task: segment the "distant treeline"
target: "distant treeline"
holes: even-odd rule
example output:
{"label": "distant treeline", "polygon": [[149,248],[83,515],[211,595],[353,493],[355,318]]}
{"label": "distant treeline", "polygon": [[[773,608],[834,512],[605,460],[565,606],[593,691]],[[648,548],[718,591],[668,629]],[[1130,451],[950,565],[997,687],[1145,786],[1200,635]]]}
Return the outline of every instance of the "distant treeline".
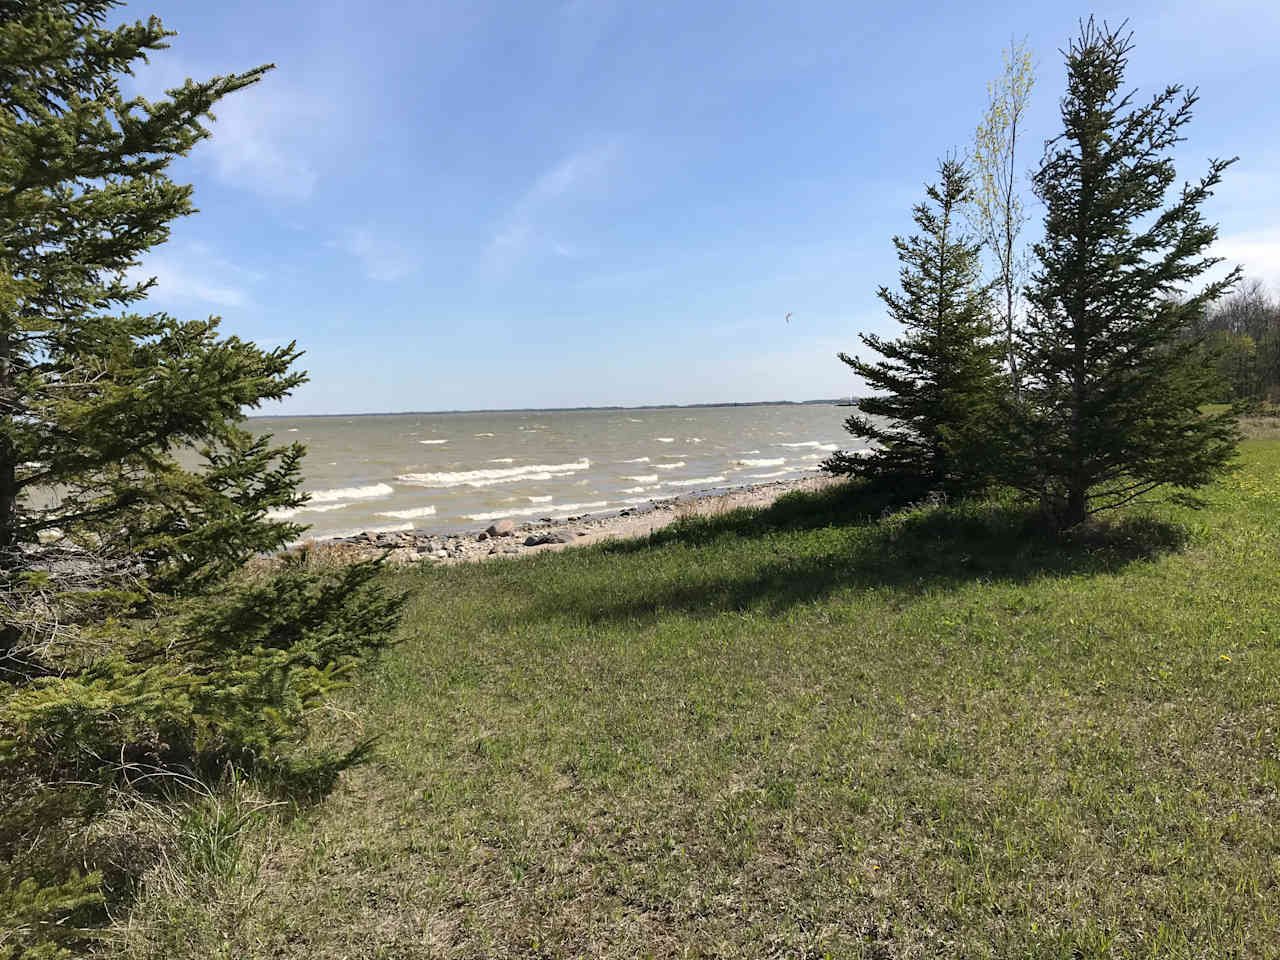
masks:
{"label": "distant treeline", "polygon": [[1280,402],[1280,300],[1269,291],[1261,281],[1255,279],[1240,283],[1234,292],[1210,308],[1192,334],[1204,337],[1222,379],[1224,395],[1213,399],[1228,401],[1268,400]]}

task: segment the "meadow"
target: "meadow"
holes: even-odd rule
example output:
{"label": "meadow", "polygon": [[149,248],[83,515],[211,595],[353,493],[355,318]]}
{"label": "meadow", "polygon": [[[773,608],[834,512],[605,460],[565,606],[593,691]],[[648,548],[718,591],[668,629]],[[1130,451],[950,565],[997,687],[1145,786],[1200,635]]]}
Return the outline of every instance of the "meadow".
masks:
{"label": "meadow", "polygon": [[687,519],[652,536],[531,558],[385,573],[411,596],[399,644],[314,723],[319,741],[375,740],[371,757],[311,802],[276,803],[266,785],[231,781],[190,813],[183,836],[100,946],[108,954],[153,958],[684,957],[1280,957],[1280,428],[1256,421],[1231,473],[1204,493],[1206,506],[1136,507],[1063,538],[1046,537],[1011,501],[889,508],[848,487],[787,497],[769,509]]}

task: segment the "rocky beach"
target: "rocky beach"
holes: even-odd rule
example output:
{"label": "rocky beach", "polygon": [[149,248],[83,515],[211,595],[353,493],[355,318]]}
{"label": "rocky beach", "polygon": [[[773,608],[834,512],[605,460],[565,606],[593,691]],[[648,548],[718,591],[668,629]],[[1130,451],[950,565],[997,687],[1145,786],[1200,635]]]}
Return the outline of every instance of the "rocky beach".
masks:
{"label": "rocky beach", "polygon": [[320,541],[308,541],[303,547],[353,559],[386,554],[389,562],[399,564],[410,563],[451,564],[530,555],[534,553],[590,544],[608,539],[624,539],[645,536],[685,516],[714,515],[736,509],[766,507],[785,494],[799,490],[816,490],[837,480],[824,475],[807,476],[763,483],[726,492],[702,491],[652,501],[615,512],[579,515],[565,518],[542,517],[533,519],[499,518],[482,530],[448,533],[414,530],[387,532],[370,531],[351,536]]}

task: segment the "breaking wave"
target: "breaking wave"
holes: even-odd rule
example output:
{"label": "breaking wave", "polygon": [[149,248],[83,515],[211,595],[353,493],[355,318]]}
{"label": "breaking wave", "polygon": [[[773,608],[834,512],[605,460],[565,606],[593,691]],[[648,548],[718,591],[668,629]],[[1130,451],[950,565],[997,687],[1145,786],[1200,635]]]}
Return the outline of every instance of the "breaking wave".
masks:
{"label": "breaking wave", "polygon": [[308,492],[311,503],[323,503],[344,500],[356,500],[373,499],[392,495],[394,491],[392,487],[384,482],[373,485],[358,487],[328,489]]}
{"label": "breaking wave", "polygon": [[838,449],[838,445],[833,443],[828,443],[816,441],[805,441],[792,443],[780,442],[775,445],[797,448],[800,447],[811,447],[829,451],[834,451]]}
{"label": "breaking wave", "polygon": [[506,511],[463,515],[467,519],[473,521],[489,521],[516,516],[564,516],[573,515],[588,510],[602,508],[608,506],[608,501],[594,502],[512,509]]}
{"label": "breaking wave", "polygon": [[415,508],[405,510],[380,512],[377,516],[403,520],[416,519],[436,515],[436,510],[435,506],[427,506],[423,507]]}
{"label": "breaking wave", "polygon": [[673,463],[662,463],[654,465],[656,469],[665,470],[675,469],[686,466],[685,461],[681,460]]}
{"label": "breaking wave", "polygon": [[324,513],[346,508],[353,504],[347,503],[337,503],[320,506],[305,505],[295,508],[281,508],[268,510],[265,515],[267,520],[287,520],[303,512]]}
{"label": "breaking wave", "polygon": [[724,482],[727,478],[722,475],[708,477],[666,482],[668,486],[676,486],[680,487],[702,485],[706,485]]}
{"label": "breaking wave", "polygon": [[339,531],[331,533],[326,533],[317,538],[327,540],[358,536],[364,533],[387,533],[408,531],[414,529],[414,524],[410,522],[399,524],[374,527],[364,527],[357,529]]}
{"label": "breaking wave", "polygon": [[503,469],[486,469],[466,471],[452,471],[429,473],[414,473],[401,475],[397,479],[405,483],[427,487],[486,486],[493,484],[523,480],[543,480],[558,476],[565,476],[590,467],[590,461],[584,458],[574,462],[552,465],[528,465]]}

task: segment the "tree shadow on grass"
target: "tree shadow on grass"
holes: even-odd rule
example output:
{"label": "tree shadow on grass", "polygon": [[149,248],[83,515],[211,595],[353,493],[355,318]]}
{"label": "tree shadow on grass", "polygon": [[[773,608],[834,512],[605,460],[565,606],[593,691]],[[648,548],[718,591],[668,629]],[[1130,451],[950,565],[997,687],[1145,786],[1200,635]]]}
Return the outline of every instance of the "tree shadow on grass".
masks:
{"label": "tree shadow on grass", "polygon": [[708,552],[671,565],[674,575],[635,580],[633,592],[619,600],[616,592],[581,591],[545,597],[547,613],[576,615],[590,622],[650,620],[669,613],[710,616],[729,611],[755,611],[772,616],[840,590],[889,588],[912,596],[928,590],[956,588],[975,581],[1017,583],[1039,578],[1114,573],[1133,563],[1182,549],[1187,535],[1183,527],[1147,516],[1118,517],[1059,534],[1046,529],[1034,511],[1007,501],[903,505],[910,492],[872,489],[848,483],[813,493],[791,493],[767,509],[734,511],[715,516],[682,519],[644,539],[608,544],[601,549],[613,555],[633,555],[655,550],[684,548]]}

